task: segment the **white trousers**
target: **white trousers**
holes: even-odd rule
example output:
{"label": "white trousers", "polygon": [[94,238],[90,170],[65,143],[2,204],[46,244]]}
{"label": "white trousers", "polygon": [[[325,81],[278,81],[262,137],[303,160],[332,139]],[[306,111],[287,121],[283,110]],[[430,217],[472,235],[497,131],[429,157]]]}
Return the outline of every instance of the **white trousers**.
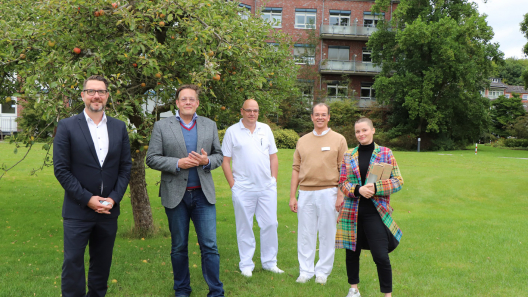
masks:
{"label": "white trousers", "polygon": [[247,191],[236,186],[236,183],[232,188],[232,199],[234,208],[236,224],[237,240],[240,259],[239,266],[240,270],[250,269],[252,272],[255,266],[252,260],[255,251],[256,245],[255,237],[253,231],[253,216],[256,216],[257,223],[260,228],[261,263],[263,268],[268,269],[277,265],[278,242],[277,227],[278,229],[277,212],[277,193],[276,184],[268,189],[259,192],[253,191]]}
{"label": "white trousers", "polygon": [[[299,190],[298,205],[298,259],[300,267],[300,275],[310,278],[316,276],[328,277],[332,271],[335,253],[335,238],[338,212],[334,209],[337,197],[337,188],[329,188],[327,189],[312,191],[305,191]],[[319,231],[319,259],[314,269],[314,263],[316,251],[317,237]]]}

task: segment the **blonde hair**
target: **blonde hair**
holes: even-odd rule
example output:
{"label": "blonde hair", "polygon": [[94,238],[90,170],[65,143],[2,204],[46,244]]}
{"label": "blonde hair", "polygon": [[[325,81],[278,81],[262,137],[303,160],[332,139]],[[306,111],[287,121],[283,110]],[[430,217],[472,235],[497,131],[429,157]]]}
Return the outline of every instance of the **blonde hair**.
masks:
{"label": "blonde hair", "polygon": [[358,119],[355,123],[356,124],[362,123],[365,122],[372,128],[374,128],[372,120],[366,117],[362,117]]}

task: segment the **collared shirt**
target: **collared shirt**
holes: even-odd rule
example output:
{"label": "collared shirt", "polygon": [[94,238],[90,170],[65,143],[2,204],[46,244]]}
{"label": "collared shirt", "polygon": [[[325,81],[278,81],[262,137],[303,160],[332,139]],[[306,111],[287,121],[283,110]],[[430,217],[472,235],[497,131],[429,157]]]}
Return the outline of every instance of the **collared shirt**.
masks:
{"label": "collared shirt", "polygon": [[332,128],[328,128],[328,129],[324,131],[320,134],[317,134],[316,130],[314,128],[313,133],[315,136],[322,136],[328,133],[331,129]]}
{"label": "collared shirt", "polygon": [[105,159],[107,155],[109,147],[109,142],[107,124],[107,119],[105,114],[103,111],[103,116],[101,122],[96,125],[94,121],[89,117],[85,110],[83,110],[88,126],[94,145],[97,155],[99,161],[102,168]]}
{"label": "collared shirt", "polygon": [[[194,113],[191,121],[187,124],[182,120],[179,114],[179,110],[176,110],[176,114],[175,116],[178,122],[185,127],[189,129],[192,128],[198,117],[196,112]],[[210,160],[209,160],[207,165],[203,165],[203,169],[211,168],[210,167]],[[178,161],[177,166],[177,171],[180,171],[179,163],[179,159]],[[198,150],[201,150],[201,148],[198,148]]]}
{"label": "collared shirt", "polygon": [[267,189],[276,182],[271,174],[270,159],[270,155],[277,153],[277,149],[272,131],[267,124],[256,122],[255,130],[251,133],[244,125],[241,119],[240,122],[229,127],[226,131],[222,144],[222,151],[224,156],[232,158],[232,164],[233,176],[235,180],[235,185],[249,191],[261,191]]}
{"label": "collared shirt", "polygon": [[198,116],[197,117],[196,111],[193,115],[192,120],[188,123],[190,124],[186,124],[185,121],[182,120],[179,114],[179,110],[177,110],[175,116],[178,121],[187,128],[190,129],[192,127]]}

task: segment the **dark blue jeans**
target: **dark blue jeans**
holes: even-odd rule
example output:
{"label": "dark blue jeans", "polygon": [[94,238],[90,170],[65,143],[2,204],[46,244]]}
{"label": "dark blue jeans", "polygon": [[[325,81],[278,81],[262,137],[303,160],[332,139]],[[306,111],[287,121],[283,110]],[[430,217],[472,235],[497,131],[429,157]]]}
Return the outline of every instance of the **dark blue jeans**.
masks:
{"label": "dark blue jeans", "polygon": [[209,292],[208,297],[224,296],[223,283],[219,280],[220,262],[220,258],[216,241],[216,209],[214,204],[210,204],[207,200],[201,189],[191,191],[186,191],[182,201],[173,209],[165,208],[168,218],[172,241],[171,258],[174,277],[174,284],[175,296],[189,296],[191,293],[188,252],[188,246],[189,224],[192,218],[201,252],[201,263],[203,276],[209,287]]}

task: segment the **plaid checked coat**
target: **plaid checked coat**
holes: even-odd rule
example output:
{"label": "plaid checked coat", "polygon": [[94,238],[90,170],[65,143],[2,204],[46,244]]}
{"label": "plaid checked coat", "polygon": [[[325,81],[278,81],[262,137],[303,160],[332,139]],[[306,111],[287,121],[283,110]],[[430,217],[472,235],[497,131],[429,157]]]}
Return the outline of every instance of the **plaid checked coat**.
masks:
{"label": "plaid checked coat", "polygon": [[[340,214],[337,228],[335,248],[344,248],[355,251],[357,239],[357,228],[358,206],[360,201],[359,197],[354,197],[354,191],[356,187],[360,185],[361,178],[359,168],[358,155],[358,146],[345,152],[341,167],[340,173],[339,188],[344,194],[345,199],[344,206]],[[402,233],[390,214],[394,211],[390,205],[390,194],[397,192],[403,187],[403,180],[400,171],[392,152],[389,148],[383,147],[376,144],[371,157],[367,177],[374,163],[384,162],[393,165],[390,179],[376,182],[377,193],[371,198],[383,222],[388,228],[398,242],[401,240]]]}

